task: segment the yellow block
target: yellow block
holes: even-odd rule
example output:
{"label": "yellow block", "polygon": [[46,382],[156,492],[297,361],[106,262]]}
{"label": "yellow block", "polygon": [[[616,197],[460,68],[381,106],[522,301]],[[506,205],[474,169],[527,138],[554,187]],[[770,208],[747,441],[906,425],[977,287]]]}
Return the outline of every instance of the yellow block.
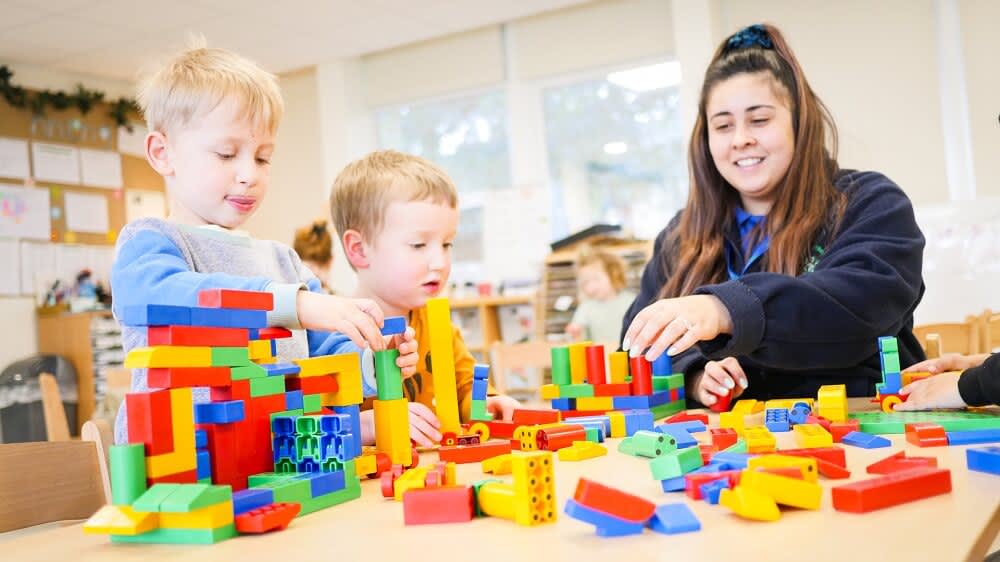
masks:
{"label": "yellow block", "polygon": [[490,516],[514,520],[515,516],[515,511],[514,507],[516,495],[512,485],[498,482],[489,482],[480,486],[476,499],[482,512]]}
{"label": "yellow block", "polygon": [[572,384],[578,384],[585,383],[587,379],[586,352],[586,347],[592,344],[589,342],[577,342],[569,345],[571,380]]}
{"label": "yellow block", "polygon": [[833,445],[832,435],[824,428],[818,424],[796,424],[793,428],[796,444],[801,448],[811,448],[828,447]]}
{"label": "yellow block", "polygon": [[136,348],[129,352],[124,364],[125,368],[160,368],[183,367],[212,367],[212,355],[210,347],[166,346]]}
{"label": "yellow block", "polygon": [[548,424],[539,424],[527,426],[521,426],[516,429],[512,438],[520,440],[520,450],[525,451],[533,451],[537,449],[537,434],[540,429],[552,427],[557,427],[564,424],[558,423],[552,423]]}
{"label": "yellow block", "polygon": [[766,409],[792,409],[796,403],[803,402],[807,404],[812,409],[815,402],[813,398],[793,398],[791,399],[773,399],[766,401],[765,406]]}
{"label": "yellow block", "polygon": [[605,446],[589,441],[574,441],[572,446],[560,449],[557,453],[558,458],[562,461],[580,461],[606,455],[607,451]]}
{"label": "yellow block", "polygon": [[629,362],[628,353],[623,351],[613,352],[609,355],[610,369],[610,384],[625,383],[629,370]]}
{"label": "yellow block", "polygon": [[430,334],[430,352],[432,368],[435,408],[440,424],[440,432],[460,432],[460,421],[454,360],[453,331],[451,321],[449,301],[445,298],[435,298],[427,301],[427,315]]}
{"label": "yellow block", "polygon": [[777,521],[780,517],[780,512],[774,500],[769,496],[757,490],[738,485],[733,489],[722,489],[720,494],[719,503],[739,515],[745,518],[762,521]]}
{"label": "yellow block", "polygon": [[554,384],[545,384],[540,389],[540,396],[542,400],[551,400],[560,398],[560,393],[559,386]]}
{"label": "yellow block", "polygon": [[816,482],[811,482],[769,473],[745,470],[741,474],[739,487],[756,490],[772,498],[776,503],[804,509],[819,509],[822,495],[822,487]]}
{"label": "yellow block", "polygon": [[557,515],[553,454],[549,451],[539,451],[517,455],[512,458],[513,490],[515,495],[514,504],[514,519],[519,525],[531,526],[557,520]]}
{"label": "yellow block", "polygon": [[272,358],[273,356],[271,349],[271,340],[254,340],[249,342],[248,347],[248,352],[250,360],[257,361]]}
{"label": "yellow block", "polygon": [[739,435],[743,435],[744,431],[745,414],[741,412],[731,411],[719,413],[719,428],[730,428],[735,430]]}
{"label": "yellow block", "polygon": [[135,512],[130,506],[105,505],[87,520],[83,528],[85,533],[94,534],[137,535],[153,530],[159,526],[159,514],[154,512]]}
{"label": "yellow block", "polygon": [[611,433],[612,438],[626,437],[626,428],[624,414],[620,412],[608,412],[607,414],[610,419]]}
{"label": "yellow block", "polygon": [[427,466],[411,468],[404,472],[394,483],[394,499],[397,501],[402,501],[402,497],[405,492],[412,489],[418,489],[426,487],[426,477],[431,467]]}
{"label": "yellow block", "polygon": [[576,399],[576,409],[583,411],[605,411],[614,409],[613,401],[613,397],[608,396],[606,397],[581,397]]}
{"label": "yellow block", "polygon": [[338,373],[335,377],[338,384],[338,391],[331,393],[321,393],[321,403],[326,406],[343,406],[359,404],[364,400],[360,369],[353,371],[346,371]]}
{"label": "yellow block", "polygon": [[818,389],[817,396],[820,407],[823,407],[825,403],[829,403],[829,405],[837,407],[846,406],[846,385],[841,384],[839,385],[823,385]]}
{"label": "yellow block", "polygon": [[195,446],[192,388],[177,388],[170,390],[171,411],[172,419],[172,434],[174,450],[168,453],[146,457],[146,463],[147,477],[154,478],[175,474],[195,469],[197,465]]}
{"label": "yellow block", "polygon": [[818,415],[833,422],[843,422],[847,420],[848,411],[846,407],[840,408],[832,408],[820,406],[817,411]]}
{"label": "yellow block", "polygon": [[326,375],[357,371],[360,372],[360,359],[358,354],[354,352],[340,354],[321,356],[299,359],[293,359],[293,362],[300,367],[299,377],[305,377]]}
{"label": "yellow block", "polygon": [[481,467],[484,473],[490,473],[496,475],[501,475],[510,474],[512,470],[512,454],[504,454],[481,461]]}
{"label": "yellow block", "polygon": [[743,435],[748,447],[747,452],[752,454],[773,452],[776,447],[776,439],[765,426],[752,426],[745,428]]}
{"label": "yellow block", "polygon": [[409,428],[409,414],[408,401],[404,398],[389,400],[374,400],[374,414],[376,438],[376,448],[389,456],[392,464],[398,464],[407,465],[411,464],[411,450]]}
{"label": "yellow block", "polygon": [[232,523],[234,518],[232,501],[226,501],[189,512],[177,513],[160,512],[160,527],[178,529],[214,529]]}
{"label": "yellow block", "polygon": [[364,454],[355,459],[355,468],[356,474],[362,477],[373,474],[377,471],[377,465],[376,456],[373,454]]}
{"label": "yellow block", "polygon": [[738,400],[731,409],[732,412],[741,413],[745,415],[751,415],[760,412],[764,410],[764,403],[753,399],[745,399],[743,400]]}
{"label": "yellow block", "polygon": [[748,469],[769,468],[786,468],[790,467],[799,468],[803,476],[804,480],[812,482],[818,481],[818,470],[816,458],[791,456],[778,454],[771,454],[752,457],[748,460]]}

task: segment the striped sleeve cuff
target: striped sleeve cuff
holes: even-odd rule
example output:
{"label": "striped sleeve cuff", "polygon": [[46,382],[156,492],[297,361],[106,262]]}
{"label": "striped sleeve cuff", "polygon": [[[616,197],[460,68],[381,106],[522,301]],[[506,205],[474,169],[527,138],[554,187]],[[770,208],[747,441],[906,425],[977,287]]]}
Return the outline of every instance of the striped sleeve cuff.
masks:
{"label": "striped sleeve cuff", "polygon": [[267,312],[268,325],[284,327],[290,329],[302,329],[297,312],[297,295],[300,290],[305,290],[307,285],[300,283],[271,283],[264,289],[274,295],[274,305],[273,310]]}

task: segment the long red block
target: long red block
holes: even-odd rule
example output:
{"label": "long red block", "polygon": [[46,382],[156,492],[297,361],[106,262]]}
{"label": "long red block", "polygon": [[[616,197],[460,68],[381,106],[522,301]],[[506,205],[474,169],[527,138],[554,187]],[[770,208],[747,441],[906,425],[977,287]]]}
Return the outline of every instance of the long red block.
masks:
{"label": "long red block", "polygon": [[445,447],[443,446],[439,448],[439,461],[454,462],[458,464],[477,462],[503,454],[511,452],[511,445],[509,441],[490,441],[490,442],[471,445]]}
{"label": "long red block", "polygon": [[709,423],[709,418],[707,414],[695,412],[682,411],[667,418],[663,423],[677,423],[687,421],[699,421],[707,426]]}
{"label": "long red block", "polygon": [[174,388],[197,387],[218,387],[227,386],[232,383],[230,367],[195,367],[193,368],[151,368],[147,370],[147,383],[150,388]]}
{"label": "long red block", "polygon": [[486,424],[489,428],[491,436],[497,438],[511,438],[516,430],[521,424],[516,424],[510,421],[493,420],[478,422]]}
{"label": "long red block", "polygon": [[412,489],[404,493],[402,498],[405,525],[463,522],[471,520],[475,514],[473,490],[471,486],[458,486],[416,489]]}
{"label": "long red block", "polygon": [[844,479],[850,477],[850,471],[846,469],[846,467],[827,461],[821,458],[816,458],[817,464],[817,469],[820,474],[826,478],[833,479]]}
{"label": "long red block", "polygon": [[904,451],[900,451],[890,456],[871,464],[866,467],[866,472],[870,474],[890,474],[914,469],[923,467],[928,468],[937,468],[937,459],[934,457],[907,457]]}
{"label": "long red block", "polygon": [[904,425],[905,431],[905,437],[908,442],[919,447],[944,446],[948,446],[948,439],[946,433],[941,425],[930,423],[909,423]]}
{"label": "long red block", "polygon": [[243,461],[249,463],[240,467],[249,471],[248,475],[273,471],[274,465],[271,430],[271,414],[284,411],[287,407],[284,393],[274,395],[255,397],[246,402],[247,418],[251,419],[253,449]]}
{"label": "long red block", "polygon": [[721,451],[735,444],[739,437],[737,432],[732,428],[711,428],[710,433],[713,446],[714,445]]}
{"label": "long red block", "polygon": [[606,371],[605,354],[603,345],[592,345],[585,348],[587,374],[587,382],[592,385],[603,384],[607,383]]}
{"label": "long red block", "polygon": [[580,478],[574,494],[574,499],[580,504],[634,523],[645,523],[652,517],[656,508],[655,504],[643,498],[593,481],[585,478]]}
{"label": "long red block", "polygon": [[638,396],[643,395],[650,395],[653,393],[652,378],[652,370],[651,363],[642,356],[630,358],[630,373],[632,378],[631,385],[632,395]]}
{"label": "long red block", "polygon": [[846,458],[844,450],[842,448],[834,446],[834,447],[809,448],[789,449],[784,449],[776,451],[777,454],[795,456],[813,457],[842,467],[846,467]]}
{"label": "long red block", "polygon": [[171,409],[170,390],[155,390],[153,391],[126,394],[128,441],[132,444],[143,443],[146,456],[167,453],[174,451]]}
{"label": "long red block", "polygon": [[292,332],[286,328],[278,327],[268,327],[266,328],[262,328],[257,331],[257,339],[262,340],[283,339],[292,337]]}
{"label": "long red block", "polygon": [[561,421],[560,410],[526,409],[515,409],[512,416],[512,421],[516,426],[525,425],[532,425],[553,423],[557,423]]}
{"label": "long red block", "polygon": [[300,377],[289,376],[285,378],[286,384],[286,389],[290,391],[301,390],[305,395],[332,392],[336,392],[339,386],[334,376]]}
{"label": "long red block", "polygon": [[857,513],[864,513],[950,492],[952,488],[950,470],[924,467],[896,473],[832,488],[833,505],[836,510]]}
{"label": "long red block", "polygon": [[163,476],[154,478],[150,477],[147,477],[147,485],[151,486],[155,484],[166,483],[197,483],[197,469],[191,469],[193,470]]}
{"label": "long red block", "polygon": [[556,427],[541,429],[536,433],[536,443],[539,450],[555,451],[572,445],[574,441],[585,441],[587,437],[585,428],[580,425],[569,424]]}
{"label": "long red block", "polygon": [[199,306],[213,308],[244,309],[269,311],[273,309],[273,294],[268,292],[261,292],[225,289],[213,289],[200,291],[198,296]]}
{"label": "long red block", "polygon": [[155,346],[161,345],[170,346],[209,346],[244,347],[248,345],[248,329],[212,327],[188,326],[152,326],[147,329],[148,346]]}
{"label": "long red block", "polygon": [[212,468],[212,479],[214,484],[230,484],[235,492],[247,488],[247,474],[240,471],[238,465],[240,459],[239,450],[239,441],[235,422],[223,424],[197,424],[197,429],[206,431],[209,450],[213,452],[210,456]]}
{"label": "long red block", "polygon": [[831,422],[828,430],[831,434],[834,443],[841,443],[844,436],[848,433],[855,431],[860,431],[860,423],[858,419],[853,419],[853,418],[843,422]]}
{"label": "long red block", "polygon": [[594,396],[597,397],[620,396],[631,396],[631,385],[628,383],[610,383],[606,384],[594,384]]}
{"label": "long red block", "polygon": [[297,503],[283,503],[274,503],[237,515],[234,520],[236,530],[242,534],[257,534],[286,528],[289,524],[301,510],[301,505]]}

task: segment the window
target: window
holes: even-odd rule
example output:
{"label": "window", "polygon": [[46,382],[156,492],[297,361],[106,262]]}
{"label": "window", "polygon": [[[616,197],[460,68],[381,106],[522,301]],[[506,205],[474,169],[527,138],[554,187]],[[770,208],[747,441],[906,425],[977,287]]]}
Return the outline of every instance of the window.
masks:
{"label": "window", "polygon": [[543,89],[543,101],[549,171],[552,188],[553,229],[556,236],[561,237],[596,223],[621,224],[639,238],[653,238],[685,203],[687,182],[679,104],[680,67],[676,62],[663,62],[600,75],[594,78]]}

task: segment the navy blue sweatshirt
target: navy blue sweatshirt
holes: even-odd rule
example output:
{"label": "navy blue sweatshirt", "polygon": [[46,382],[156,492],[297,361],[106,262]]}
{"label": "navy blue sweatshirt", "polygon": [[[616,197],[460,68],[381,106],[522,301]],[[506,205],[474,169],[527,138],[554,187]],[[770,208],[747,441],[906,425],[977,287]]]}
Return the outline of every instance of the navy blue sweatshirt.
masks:
{"label": "navy blue sweatshirt", "polygon": [[985,406],[993,404],[1000,405],[1000,352],[990,356],[979,366],[965,370],[960,377],[958,383],[960,395],[964,402],[970,406]]}
{"label": "navy blue sweatshirt", "polygon": [[[900,362],[903,367],[924,359],[924,352],[912,332],[913,312],[923,295],[922,264],[924,238],[916,223],[910,200],[896,184],[880,173],[841,170],[833,182],[849,199],[839,228],[832,236],[822,233],[815,243],[824,249],[813,254],[813,270],[796,276],[761,271],[760,259],[740,279],[699,287],[694,293],[716,295],[732,315],[733,332],[704,342],[673,358],[674,372],[684,372],[689,379],[709,361],[736,356],[748,377],[749,387],[740,398],[815,397],[820,385],[845,383],[849,396],[872,396],[881,376],[877,337],[890,335],[898,337]],[[679,213],[655,240],[654,253],[643,274],[640,293],[624,317],[623,334],[636,314],[654,301],[675,267],[677,249],[668,236],[679,223]],[[734,225],[724,235],[739,248],[739,234]],[[833,224],[823,230],[831,233]]]}

